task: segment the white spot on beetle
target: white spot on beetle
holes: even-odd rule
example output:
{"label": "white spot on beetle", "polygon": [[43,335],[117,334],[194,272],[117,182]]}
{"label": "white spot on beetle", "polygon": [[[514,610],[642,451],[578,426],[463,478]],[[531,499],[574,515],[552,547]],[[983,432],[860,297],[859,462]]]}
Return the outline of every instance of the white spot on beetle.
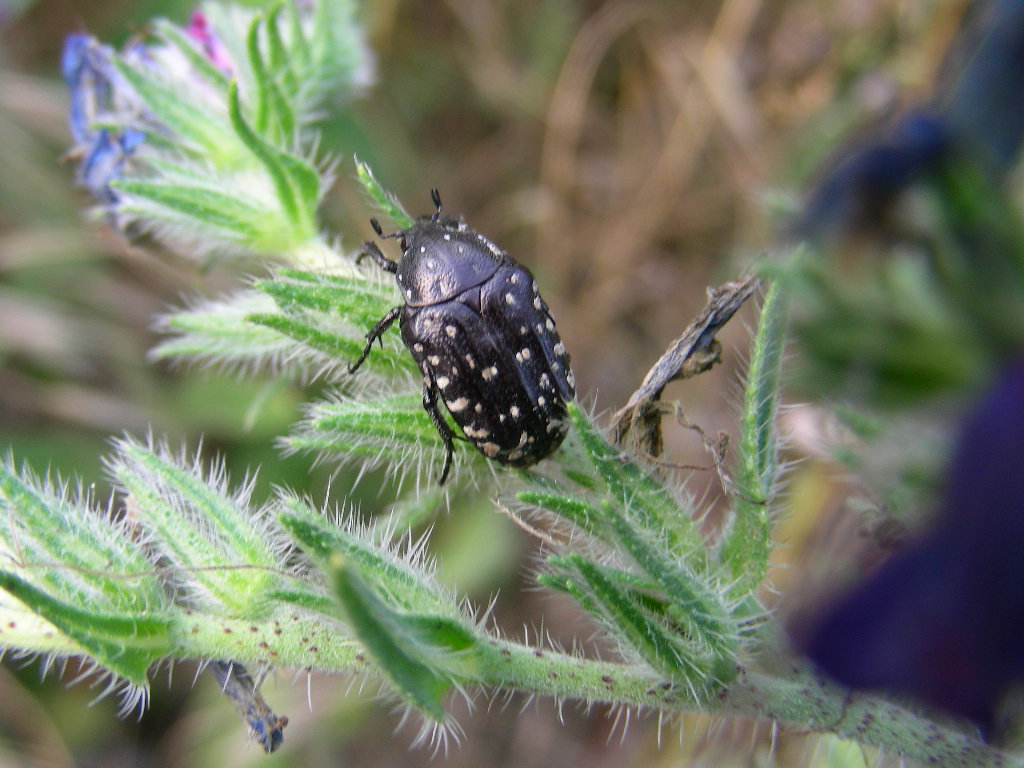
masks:
{"label": "white spot on beetle", "polygon": [[512,293],[505,293],[505,300],[507,304],[512,305],[516,305],[516,300]]}
{"label": "white spot on beetle", "polygon": [[421,253],[425,253],[426,251],[426,247],[422,245],[420,247],[420,251]]}
{"label": "white spot on beetle", "polygon": [[506,416],[503,414],[499,414],[499,421],[500,423],[504,423],[506,419]]}
{"label": "white spot on beetle", "polygon": [[469,405],[469,400],[465,397],[459,397],[458,399],[450,401],[446,401],[446,404],[449,410],[453,413],[459,412],[465,409]]}
{"label": "white spot on beetle", "polygon": [[496,376],[497,376],[498,372],[497,366],[491,366],[482,370],[481,375],[484,380],[487,381]]}
{"label": "white spot on beetle", "polygon": [[543,308],[543,304],[538,294],[534,296],[533,305],[536,310],[541,311]]}
{"label": "white spot on beetle", "polygon": [[530,350],[527,348],[523,348],[519,354],[520,354],[523,360],[529,360],[531,356]]}
{"label": "white spot on beetle", "polygon": [[549,316],[547,319],[545,324],[548,331],[552,332],[556,329],[553,321]]}
{"label": "white spot on beetle", "polygon": [[462,428],[465,434],[472,439],[482,439],[490,436],[490,432],[485,428],[476,428],[476,427],[468,425]]}
{"label": "white spot on beetle", "polygon": [[429,364],[433,366],[438,366],[440,363],[440,357],[436,355],[430,355],[427,359]]}
{"label": "white spot on beetle", "polygon": [[539,288],[537,283],[535,279],[532,283],[532,289],[536,295],[539,291]]}
{"label": "white spot on beetle", "polygon": [[517,284],[518,282],[518,275],[514,273],[510,276],[509,282],[513,284]]}
{"label": "white spot on beetle", "polygon": [[416,342],[413,346],[413,350],[415,353],[422,354],[424,350],[423,344]]}
{"label": "white spot on beetle", "polygon": [[410,289],[406,289],[405,293],[407,298],[407,299],[411,299],[413,295],[413,291]]}
{"label": "white spot on beetle", "polygon": [[538,323],[535,327],[535,332],[539,335],[543,334],[544,330],[544,328],[542,324]]}
{"label": "white spot on beetle", "polygon": [[561,356],[565,354],[565,348],[563,343],[560,340],[553,348],[554,354]]}
{"label": "white spot on beetle", "polygon": [[450,233],[446,233],[442,236],[445,241],[449,241],[451,240],[451,236]]}
{"label": "white spot on beetle", "polygon": [[546,403],[546,399],[544,396],[540,396],[537,398],[537,402],[538,406],[543,407]]}
{"label": "white spot on beetle", "polygon": [[475,361],[471,354],[466,354],[465,359],[467,364],[470,369],[475,369]]}
{"label": "white spot on beetle", "polygon": [[523,448],[527,444],[528,436],[529,438],[527,431],[522,431],[520,437],[519,442],[516,448]]}
{"label": "white spot on beetle", "polygon": [[437,377],[436,382],[438,388],[442,390],[448,387],[450,383],[450,379],[447,377],[441,376],[443,377]]}
{"label": "white spot on beetle", "polygon": [[504,255],[500,248],[481,234],[477,233],[476,232],[478,241],[482,243],[485,247],[489,249],[493,255],[500,257]]}
{"label": "white spot on beetle", "polygon": [[437,269],[437,261],[433,259],[428,259],[426,262],[427,269],[432,271]]}
{"label": "white spot on beetle", "polygon": [[453,338],[456,336],[457,330],[456,326],[452,325],[447,325],[445,329],[446,334],[451,338]]}
{"label": "white spot on beetle", "polygon": [[457,246],[457,251],[459,254],[463,254],[465,250],[463,244],[462,246],[461,244]]}
{"label": "white spot on beetle", "polygon": [[500,446],[498,444],[491,442],[486,442],[484,443],[478,444],[478,448],[489,458],[494,458],[500,450]]}
{"label": "white spot on beetle", "polygon": [[520,335],[526,335],[528,332],[528,328],[524,325],[519,328]]}
{"label": "white spot on beetle", "polygon": [[513,419],[518,419],[520,415],[520,410],[517,406],[513,405],[510,409],[509,414]]}
{"label": "white spot on beetle", "polygon": [[474,407],[474,411],[478,414],[480,414],[483,412],[483,408],[481,403],[477,403]]}
{"label": "white spot on beetle", "polygon": [[539,386],[546,389],[550,387],[550,379],[547,373],[542,373],[539,379]]}

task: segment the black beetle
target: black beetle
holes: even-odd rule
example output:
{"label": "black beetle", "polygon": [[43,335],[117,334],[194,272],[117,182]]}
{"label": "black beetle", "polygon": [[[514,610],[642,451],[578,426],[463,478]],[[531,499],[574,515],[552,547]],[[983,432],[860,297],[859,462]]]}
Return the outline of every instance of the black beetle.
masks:
{"label": "black beetle", "polygon": [[531,273],[484,236],[469,228],[461,219],[442,218],[440,195],[436,189],[430,191],[436,212],[419,218],[410,228],[385,235],[375,218],[370,223],[380,238],[398,238],[402,253],[399,262],[389,260],[374,242],[366,242],[356,261],[369,256],[380,268],[395,275],[405,303],[392,309],[366,334],[366,346],[349,371],[356,371],[371,351],[372,345],[398,319],[403,340],[424,375],[423,405],[444,443],[446,454],[439,482],[444,484],[452,462],[454,433],[436,406],[439,396],[468,440],[487,457],[507,466],[527,467],[550,455],[562,442],[568,430],[565,406],[576,394],[568,355]]}

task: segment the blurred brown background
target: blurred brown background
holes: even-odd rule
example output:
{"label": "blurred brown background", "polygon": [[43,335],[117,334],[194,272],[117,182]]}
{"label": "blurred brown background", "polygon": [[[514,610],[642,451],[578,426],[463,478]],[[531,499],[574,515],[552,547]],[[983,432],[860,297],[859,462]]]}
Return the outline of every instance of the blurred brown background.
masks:
{"label": "blurred brown background", "polygon": [[[364,3],[368,36],[378,59],[377,86],[324,126],[324,147],[345,158],[336,187],[325,202],[324,220],[350,250],[371,233],[350,158],[357,153],[414,214],[429,210],[429,188],[440,187],[447,207],[507,249],[535,273],[570,351],[582,398],[604,411],[622,403],[657,357],[703,304],[705,287],[731,278],[760,250],[769,247],[812,173],[841,137],[928,93],[965,1],[815,0],[767,1],[377,0]],[[100,459],[112,434],[153,432],[225,453],[236,477],[259,464],[264,495],[278,482],[322,496],[328,474],[301,457],[281,459],[272,448],[310,392],[146,363],[152,316],[189,296],[214,294],[238,284],[239,273],[228,264],[203,275],[182,260],[127,245],[101,223],[84,221],[85,196],[72,186],[73,169],[59,161],[69,140],[57,63],[64,34],[85,30],[119,43],[157,14],[184,22],[193,6],[178,0],[78,2],[71,0],[0,0],[0,444],[36,467],[79,476],[106,496]],[[116,701],[87,706],[94,693],[84,684],[68,690],[54,671],[40,686],[40,665],[8,658],[0,672],[0,766],[391,766],[670,766],[865,765],[874,755],[817,737],[781,737],[772,752],[769,728],[692,718],[658,729],[656,717],[629,724],[598,706],[586,714],[569,702],[560,711],[553,702],[478,698],[474,712],[452,705],[466,732],[463,745],[441,756],[408,749],[414,728],[392,734],[399,717],[336,678],[314,677],[307,691],[306,676],[281,670],[267,684],[267,697],[292,719],[282,751],[270,757],[244,742],[244,729],[211,684],[186,665],[154,675],[152,707],[138,721],[115,718]],[[511,635],[543,622],[558,638],[590,637],[593,631],[559,600],[528,590],[532,543],[486,505],[440,522],[434,546],[444,554],[446,575],[480,603],[500,589],[499,621]],[[722,335],[724,364],[698,380],[670,386],[666,393],[709,432],[734,429],[736,394],[752,316],[749,310]],[[671,428],[666,435],[669,458],[683,463],[708,464],[694,433]],[[798,515],[788,532],[791,556],[798,556],[808,531]],[[370,513],[382,503],[370,480],[358,488],[357,501]],[[696,472],[690,482],[695,493],[717,494],[713,472]],[[820,508],[833,491],[815,490]]]}

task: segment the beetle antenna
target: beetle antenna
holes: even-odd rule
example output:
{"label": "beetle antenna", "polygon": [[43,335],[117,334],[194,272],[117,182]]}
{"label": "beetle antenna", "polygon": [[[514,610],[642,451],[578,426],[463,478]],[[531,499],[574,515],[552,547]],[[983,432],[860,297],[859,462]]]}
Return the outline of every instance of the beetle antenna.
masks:
{"label": "beetle antenna", "polygon": [[431,198],[436,208],[436,212],[431,218],[436,221],[439,217],[442,209],[442,205],[439,190],[436,188],[431,188]]}
{"label": "beetle antenna", "polygon": [[403,231],[400,231],[388,233],[384,233],[379,221],[375,218],[371,218],[370,221],[372,227],[378,236],[383,239],[392,238],[397,238],[402,235]]}

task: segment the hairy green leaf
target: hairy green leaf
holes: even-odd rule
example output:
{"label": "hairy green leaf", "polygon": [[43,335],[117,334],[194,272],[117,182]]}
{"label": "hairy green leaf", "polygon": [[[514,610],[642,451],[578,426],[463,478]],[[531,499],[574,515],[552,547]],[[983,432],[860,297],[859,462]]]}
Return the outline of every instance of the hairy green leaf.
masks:
{"label": "hairy green leaf", "polygon": [[742,432],[737,451],[737,466],[731,518],[721,538],[719,556],[737,580],[733,590],[735,594],[754,590],[765,577],[771,552],[771,528],[770,507],[778,473],[778,449],[775,424],[779,400],[779,383],[786,328],[786,302],[779,283],[772,281],[768,286],[762,306],[747,373],[741,425]]}
{"label": "hairy green leaf", "polygon": [[414,222],[413,218],[404,210],[396,196],[386,190],[377,180],[368,164],[361,161],[356,156],[355,161],[357,172],[357,176],[375,206],[395,223],[399,228],[404,229],[410,227]]}

